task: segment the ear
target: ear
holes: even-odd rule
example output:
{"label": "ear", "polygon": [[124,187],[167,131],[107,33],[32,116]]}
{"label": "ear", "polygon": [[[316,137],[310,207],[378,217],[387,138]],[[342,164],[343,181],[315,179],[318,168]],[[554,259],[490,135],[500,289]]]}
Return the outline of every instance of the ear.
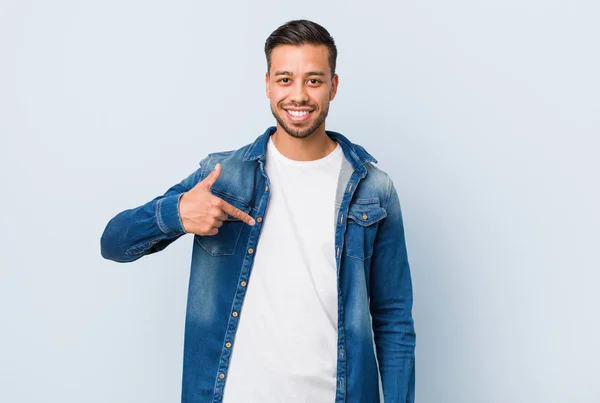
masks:
{"label": "ear", "polygon": [[339,77],[337,74],[334,74],[333,78],[332,76],[332,84],[329,96],[329,100],[331,101],[335,98],[337,91],[337,90],[339,83]]}
{"label": "ear", "polygon": [[271,99],[270,98],[270,80],[269,73],[268,71],[265,75],[266,94],[267,98]]}

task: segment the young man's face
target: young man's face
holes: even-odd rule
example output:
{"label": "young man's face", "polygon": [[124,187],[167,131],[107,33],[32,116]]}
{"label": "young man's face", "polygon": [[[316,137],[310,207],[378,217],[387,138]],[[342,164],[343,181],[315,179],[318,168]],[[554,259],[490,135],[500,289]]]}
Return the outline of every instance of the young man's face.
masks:
{"label": "young man's face", "polygon": [[331,76],[327,47],[323,45],[316,46],[307,44],[298,46],[294,45],[281,45],[274,48],[271,55],[271,63],[270,70],[266,75],[266,92],[269,99],[272,112],[280,127],[293,137],[302,138],[307,137],[319,128],[324,128],[324,124],[329,108],[329,102],[334,99],[337,90],[338,80],[338,75]]}

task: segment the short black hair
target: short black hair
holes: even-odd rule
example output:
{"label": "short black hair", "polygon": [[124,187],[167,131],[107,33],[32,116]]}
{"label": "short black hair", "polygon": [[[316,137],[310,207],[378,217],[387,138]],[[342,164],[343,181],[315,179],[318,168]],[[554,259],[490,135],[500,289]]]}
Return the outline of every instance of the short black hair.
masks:
{"label": "short black hair", "polygon": [[322,45],[327,46],[331,73],[332,77],[335,73],[337,54],[337,49],[333,38],[324,27],[314,22],[307,20],[294,20],[286,23],[272,32],[265,42],[265,52],[267,63],[268,71],[270,71],[271,63],[271,55],[274,48],[280,45],[302,45],[306,44],[317,45]]}

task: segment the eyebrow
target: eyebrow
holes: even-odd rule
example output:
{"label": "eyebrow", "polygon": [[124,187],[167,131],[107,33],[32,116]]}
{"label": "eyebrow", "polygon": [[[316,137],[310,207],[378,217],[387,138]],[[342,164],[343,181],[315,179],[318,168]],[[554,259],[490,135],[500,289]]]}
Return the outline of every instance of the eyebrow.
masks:
{"label": "eyebrow", "polygon": [[[326,75],[325,72],[319,71],[313,71],[305,73],[305,76],[324,76]],[[275,76],[283,76],[287,75],[289,76],[293,76],[295,75],[291,72],[287,71],[277,71],[276,73],[275,71]]]}

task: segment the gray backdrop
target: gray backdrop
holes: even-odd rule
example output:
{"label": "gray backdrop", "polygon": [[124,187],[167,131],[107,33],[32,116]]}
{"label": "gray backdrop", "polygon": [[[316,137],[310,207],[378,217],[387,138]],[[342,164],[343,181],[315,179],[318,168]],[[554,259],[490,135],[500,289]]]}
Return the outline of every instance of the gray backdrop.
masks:
{"label": "gray backdrop", "polygon": [[273,121],[264,92],[264,40],[275,28],[289,19],[310,18],[326,26],[338,42],[340,89],[330,111],[328,129],[340,131],[372,153],[395,182],[401,198],[414,283],[417,342],[417,399],[418,403],[600,402],[599,250],[599,187],[599,2],[571,0],[345,1],[263,1],[229,2],[121,0],[87,1],[0,1],[0,164],[2,175],[0,255],[0,402],[176,402],[180,397],[184,316],[192,237],[184,237],[163,252],[125,265],[102,260],[98,241],[107,221],[119,211],[145,203],[191,173],[208,152],[237,148],[254,140]]}

